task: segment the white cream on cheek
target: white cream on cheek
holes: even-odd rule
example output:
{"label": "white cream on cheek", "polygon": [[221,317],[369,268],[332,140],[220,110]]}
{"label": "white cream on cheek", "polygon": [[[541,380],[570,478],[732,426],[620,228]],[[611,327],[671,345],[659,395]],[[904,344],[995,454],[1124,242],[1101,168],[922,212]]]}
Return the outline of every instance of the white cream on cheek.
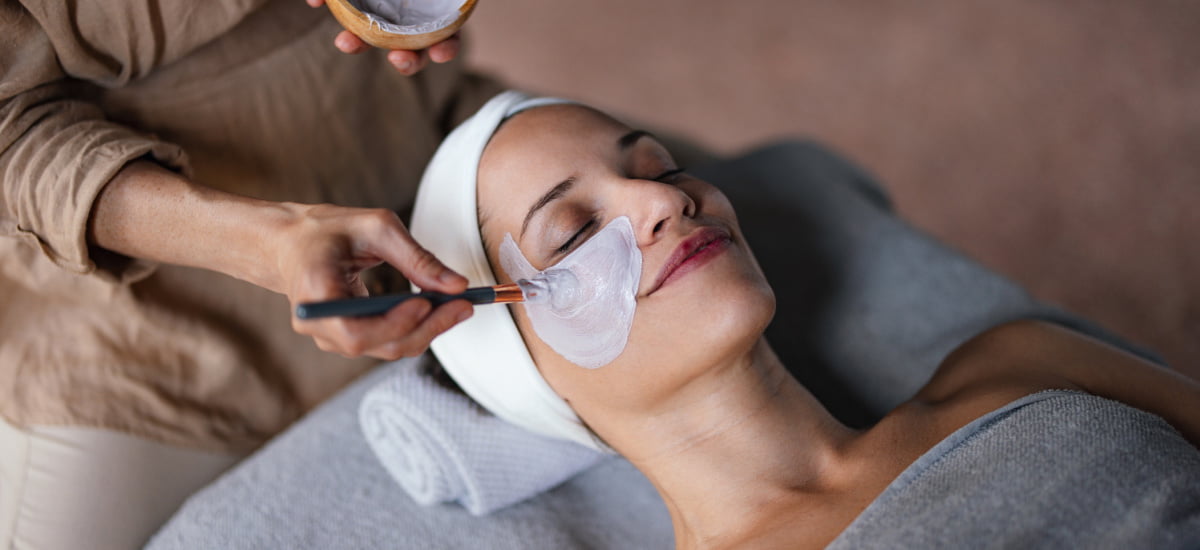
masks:
{"label": "white cream on cheek", "polygon": [[525,308],[536,334],[555,351],[573,363],[586,368],[597,368],[612,362],[625,348],[632,325],[636,304],[636,295],[641,275],[642,259],[629,217],[622,216],[615,219],[559,262],[543,271],[536,270],[524,256],[510,234],[506,234],[499,251],[501,267],[514,280],[544,281],[550,288],[550,300],[524,303]]}

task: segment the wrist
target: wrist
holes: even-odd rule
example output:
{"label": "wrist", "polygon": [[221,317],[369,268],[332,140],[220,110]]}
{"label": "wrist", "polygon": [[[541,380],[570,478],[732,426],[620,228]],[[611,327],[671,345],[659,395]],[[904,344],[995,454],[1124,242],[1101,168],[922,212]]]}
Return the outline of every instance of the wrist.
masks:
{"label": "wrist", "polygon": [[288,202],[276,202],[253,199],[243,199],[231,204],[226,202],[220,207],[228,218],[217,224],[226,237],[222,240],[232,245],[214,255],[223,261],[219,271],[277,293],[287,294],[287,283],[284,270],[288,261],[283,257],[290,244],[295,242],[293,234],[303,218],[308,205]]}
{"label": "wrist", "polygon": [[316,205],[292,202],[264,202],[257,207],[255,228],[248,234],[249,240],[246,254],[239,259],[239,278],[281,294],[289,294],[291,283],[289,273],[293,272],[303,260],[295,253],[297,245],[312,242],[312,237],[305,235],[307,222],[312,219],[311,211]]}

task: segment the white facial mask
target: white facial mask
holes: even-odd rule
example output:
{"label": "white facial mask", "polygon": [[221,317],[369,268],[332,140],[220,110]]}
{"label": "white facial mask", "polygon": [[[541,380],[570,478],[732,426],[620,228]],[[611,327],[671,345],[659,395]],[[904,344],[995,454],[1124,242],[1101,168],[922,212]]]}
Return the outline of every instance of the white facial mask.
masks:
{"label": "white facial mask", "polygon": [[435,31],[445,27],[456,20],[459,14],[459,9],[463,4],[464,0],[351,0],[352,4],[367,16],[369,20],[383,30],[396,34],[420,34]]}
{"label": "white facial mask", "polygon": [[548,281],[551,296],[549,300],[527,301],[524,305],[537,335],[554,350],[571,362],[586,368],[598,368],[611,362],[624,350],[632,325],[643,260],[629,218],[624,216],[615,219],[559,262],[540,272],[528,262],[509,233],[499,248],[501,268],[514,280],[522,279]]}

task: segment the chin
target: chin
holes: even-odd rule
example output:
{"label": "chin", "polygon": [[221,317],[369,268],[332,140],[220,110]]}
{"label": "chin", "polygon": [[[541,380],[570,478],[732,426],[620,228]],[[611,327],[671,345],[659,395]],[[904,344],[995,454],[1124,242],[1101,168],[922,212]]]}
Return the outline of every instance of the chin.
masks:
{"label": "chin", "polygon": [[761,274],[756,272],[745,276],[743,284],[734,286],[723,301],[726,306],[726,312],[717,330],[730,334],[731,341],[736,335],[736,342],[729,342],[730,345],[749,353],[763,335],[774,316],[776,309],[776,302],[774,293]]}

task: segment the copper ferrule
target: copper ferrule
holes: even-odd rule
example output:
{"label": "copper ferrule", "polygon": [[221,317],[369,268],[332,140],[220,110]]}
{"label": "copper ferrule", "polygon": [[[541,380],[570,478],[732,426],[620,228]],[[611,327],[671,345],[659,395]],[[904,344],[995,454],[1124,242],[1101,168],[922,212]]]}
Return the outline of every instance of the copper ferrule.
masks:
{"label": "copper ferrule", "polygon": [[509,283],[494,286],[495,295],[495,299],[493,303],[512,303],[523,302],[525,299],[523,291],[517,283]]}

